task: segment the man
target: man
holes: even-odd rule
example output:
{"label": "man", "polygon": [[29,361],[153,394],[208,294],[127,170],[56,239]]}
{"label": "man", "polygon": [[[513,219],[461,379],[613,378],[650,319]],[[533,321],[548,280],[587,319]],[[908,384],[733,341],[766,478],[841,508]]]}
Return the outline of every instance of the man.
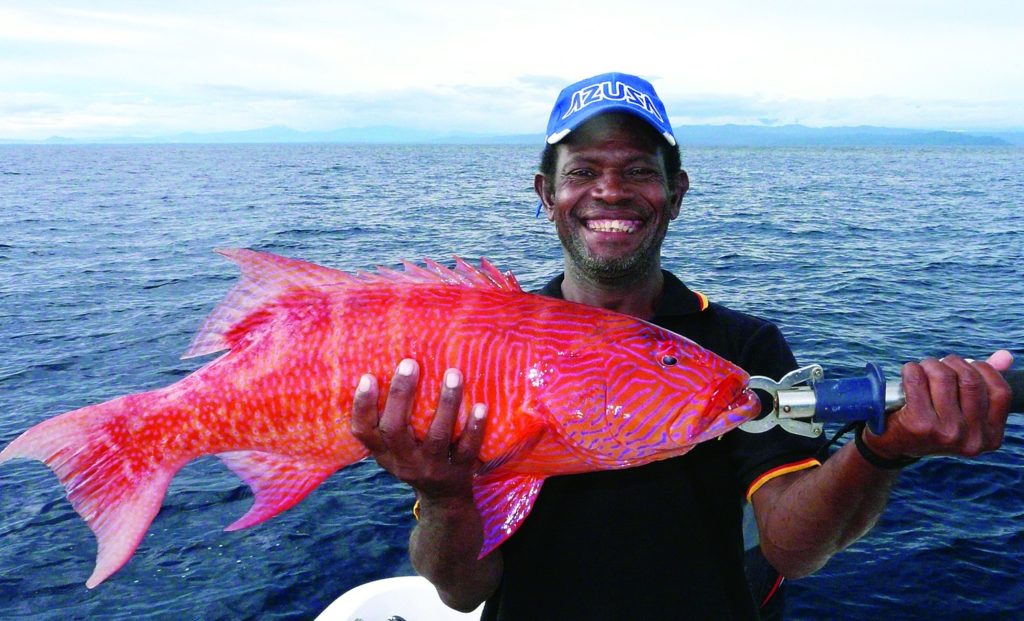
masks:
{"label": "man", "polygon": [[[402,361],[392,382],[383,412],[377,412],[377,382],[369,375],[361,379],[354,406],[353,430],[385,468],[417,490],[419,520],[409,542],[413,566],[433,583],[448,606],[469,611],[486,600],[484,619],[758,619],[758,610],[743,576],[742,511],[745,495],[752,503],[764,556],[784,576],[808,575],[871,528],[882,511],[899,468],[917,457],[936,454],[976,455],[1000,446],[1009,402],[1009,389],[995,368],[1009,368],[1009,354],[1000,351],[987,363],[969,363],[955,356],[904,366],[903,376],[908,406],[890,417],[887,432],[878,437],[865,430],[823,464],[814,458],[817,444],[776,429],[761,435],[736,430],[678,457],[637,468],[548,479],[524,525],[496,551],[478,560],[483,531],[471,492],[476,456],[486,425],[486,404],[475,404],[467,430],[457,439],[450,434],[461,403],[461,372],[449,370],[428,436],[416,441],[407,422],[418,371],[414,361]],[[548,142],[534,186],[563,246],[566,270],[540,293],[619,311],[653,321],[692,339],[755,374],[779,377],[797,364],[775,325],[710,303],[660,267],[660,250],[669,222],[678,216],[689,182],[663,105],[648,82],[625,74],[603,74],[569,86],[560,95],[548,125]]]}

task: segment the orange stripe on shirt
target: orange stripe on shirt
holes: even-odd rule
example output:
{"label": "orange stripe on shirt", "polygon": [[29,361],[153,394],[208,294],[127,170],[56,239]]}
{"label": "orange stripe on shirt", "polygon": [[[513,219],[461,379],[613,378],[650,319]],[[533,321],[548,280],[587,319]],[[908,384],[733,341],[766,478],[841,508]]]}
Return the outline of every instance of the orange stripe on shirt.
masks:
{"label": "orange stripe on shirt", "polygon": [[790,473],[814,467],[820,466],[821,462],[814,458],[809,458],[804,460],[782,465],[767,471],[754,480],[748,489],[746,496],[747,501],[749,502],[753,494],[762,486],[769,481],[777,477]]}
{"label": "orange stripe on shirt", "polygon": [[698,291],[694,291],[695,295],[698,297],[700,305],[700,311],[703,311],[707,309],[709,305],[709,301],[706,295]]}

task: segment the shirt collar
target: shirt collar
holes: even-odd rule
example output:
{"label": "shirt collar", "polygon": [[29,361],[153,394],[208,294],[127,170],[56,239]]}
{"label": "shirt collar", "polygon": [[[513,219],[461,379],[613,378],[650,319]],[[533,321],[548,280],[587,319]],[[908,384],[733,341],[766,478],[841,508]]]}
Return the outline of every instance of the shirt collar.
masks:
{"label": "shirt collar", "polygon": [[[706,297],[689,289],[686,285],[670,272],[662,270],[664,281],[663,293],[656,310],[655,318],[687,315],[699,312],[707,308],[708,302]],[[563,299],[561,288],[564,277],[564,272],[552,279],[536,293],[552,298]]]}

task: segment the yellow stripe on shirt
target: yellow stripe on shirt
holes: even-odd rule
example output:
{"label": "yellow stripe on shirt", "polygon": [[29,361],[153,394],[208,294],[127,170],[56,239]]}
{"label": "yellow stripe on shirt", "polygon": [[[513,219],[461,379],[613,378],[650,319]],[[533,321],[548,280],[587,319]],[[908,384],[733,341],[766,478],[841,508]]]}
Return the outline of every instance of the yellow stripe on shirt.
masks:
{"label": "yellow stripe on shirt", "polygon": [[769,481],[780,476],[794,472],[814,467],[818,467],[822,463],[817,459],[811,458],[800,461],[782,465],[767,471],[754,480],[748,489],[746,496],[747,501],[749,502],[754,493],[762,486]]}

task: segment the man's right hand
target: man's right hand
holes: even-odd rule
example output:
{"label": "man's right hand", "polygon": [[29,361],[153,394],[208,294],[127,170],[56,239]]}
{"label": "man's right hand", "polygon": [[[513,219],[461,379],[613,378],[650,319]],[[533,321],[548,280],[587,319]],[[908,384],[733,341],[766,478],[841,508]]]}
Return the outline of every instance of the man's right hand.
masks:
{"label": "man's right hand", "polygon": [[453,437],[463,398],[463,377],[458,370],[450,369],[446,372],[436,412],[423,439],[418,440],[410,422],[418,378],[418,364],[408,359],[401,362],[391,384],[382,412],[378,412],[379,390],[376,377],[363,375],[355,392],[351,425],[353,434],[364,443],[381,466],[415,489],[420,506],[420,519],[410,538],[410,558],[414,568],[434,584],[442,600],[450,607],[467,612],[473,610],[498,587],[503,565],[501,553],[495,551],[483,558],[478,558],[483,539],[481,519],[473,501],[472,482],[479,463],[478,456],[486,426],[486,407],[480,404],[474,405],[459,437]]}
{"label": "man's right hand", "polygon": [[463,394],[463,378],[459,369],[446,370],[437,409],[424,438],[419,441],[410,423],[416,392],[419,371],[417,363],[410,359],[403,359],[391,382],[383,412],[378,413],[379,390],[376,378],[372,375],[362,376],[356,390],[351,421],[353,434],[368,448],[381,467],[414,488],[418,495],[434,500],[471,496],[473,475],[478,465],[477,457],[482,441],[486,420],[486,408],[481,404],[475,404],[459,438],[453,438],[455,424],[459,416]]}

